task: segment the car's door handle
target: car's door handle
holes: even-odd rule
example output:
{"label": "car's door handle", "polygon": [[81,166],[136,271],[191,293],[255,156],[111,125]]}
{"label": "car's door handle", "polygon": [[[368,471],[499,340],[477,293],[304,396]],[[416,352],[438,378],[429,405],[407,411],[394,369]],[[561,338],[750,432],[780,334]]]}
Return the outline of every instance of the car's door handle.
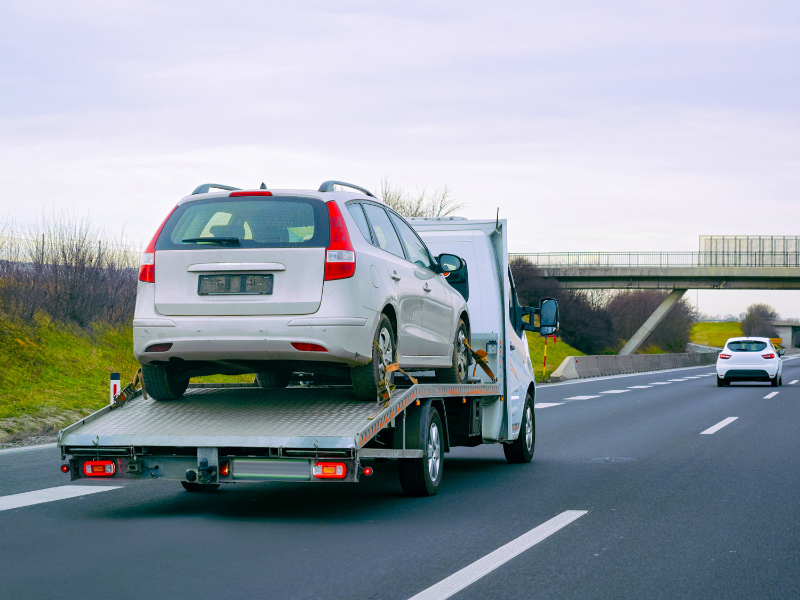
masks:
{"label": "car's door handle", "polygon": [[394,270],[391,276],[391,278],[395,281],[400,281],[401,279],[397,274],[396,270],[395,272]]}
{"label": "car's door handle", "polygon": [[424,286],[423,285],[423,289],[425,292],[429,292],[432,290],[426,282]]}

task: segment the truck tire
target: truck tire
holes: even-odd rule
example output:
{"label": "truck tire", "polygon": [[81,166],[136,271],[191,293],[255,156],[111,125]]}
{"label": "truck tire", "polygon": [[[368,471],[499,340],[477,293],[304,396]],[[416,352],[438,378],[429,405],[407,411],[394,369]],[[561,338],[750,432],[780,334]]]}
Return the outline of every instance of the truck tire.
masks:
{"label": "truck tire", "polygon": [[289,384],[292,374],[287,372],[261,372],[256,374],[255,382],[260,388],[267,389],[275,389],[286,388]]}
{"label": "truck tire", "polygon": [[186,491],[193,492],[212,492],[217,490],[220,486],[220,484],[202,484],[194,482],[181,481],[182,486]]}
{"label": "truck tire", "polygon": [[[381,314],[374,338],[381,350],[380,354],[373,343],[372,348],[372,360],[367,364],[350,368],[351,380],[356,397],[362,400],[376,401],[378,394],[378,382],[384,378],[386,366],[393,363],[396,352],[396,340],[390,320],[385,314]],[[390,383],[394,380],[394,373],[389,373],[388,379]]]}
{"label": "truck tire", "polygon": [[174,370],[164,365],[149,365],[142,365],[142,376],[147,394],[160,401],[165,401],[174,400],[182,397],[188,387],[189,379],[179,380],[175,377],[176,374]]}
{"label": "truck tire", "polygon": [[518,438],[514,441],[503,445],[503,451],[508,462],[514,464],[522,464],[530,462],[533,458],[535,445],[535,422],[533,402],[530,395],[526,394],[521,426]]}
{"label": "truck tire", "polygon": [[399,472],[401,487],[406,495],[423,497],[436,495],[442,479],[444,442],[441,419],[437,410],[431,409],[428,413],[428,421],[425,429],[426,433],[423,451],[423,457],[418,459],[399,459]]}
{"label": "truck tire", "polygon": [[459,319],[454,340],[453,349],[453,365],[445,369],[435,369],[436,383],[455,384],[466,383],[468,376],[468,372],[470,361],[468,350],[466,344],[470,342],[468,332],[465,324],[463,320]]}

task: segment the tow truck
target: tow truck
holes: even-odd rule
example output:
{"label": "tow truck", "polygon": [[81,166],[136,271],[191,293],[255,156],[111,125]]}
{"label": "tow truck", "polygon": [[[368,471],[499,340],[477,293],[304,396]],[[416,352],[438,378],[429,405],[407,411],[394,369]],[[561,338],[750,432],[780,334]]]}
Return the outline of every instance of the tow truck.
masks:
{"label": "tow truck", "polygon": [[558,329],[558,308],[554,299],[543,299],[538,308],[520,306],[508,262],[507,220],[469,220],[457,217],[408,219],[435,255],[445,251],[463,257],[467,265],[447,281],[467,299],[471,322],[471,373],[466,384],[429,383],[432,373],[418,372],[394,379],[397,386],[372,402],[355,399],[350,386],[317,384],[300,380],[283,389],[262,389],[252,384],[191,384],[182,400],[160,403],[131,385],[113,399],[110,404],[60,431],[57,443],[63,460],[62,470],[73,479],[166,479],[179,481],[190,492],[214,491],[224,483],[281,481],[286,482],[356,482],[373,472],[376,459],[398,459],[401,488],[412,497],[436,495],[442,480],[444,454],[454,447],[501,443],[508,462],[525,463],[532,459],[535,441],[535,379],[529,353],[526,330],[550,336]]}

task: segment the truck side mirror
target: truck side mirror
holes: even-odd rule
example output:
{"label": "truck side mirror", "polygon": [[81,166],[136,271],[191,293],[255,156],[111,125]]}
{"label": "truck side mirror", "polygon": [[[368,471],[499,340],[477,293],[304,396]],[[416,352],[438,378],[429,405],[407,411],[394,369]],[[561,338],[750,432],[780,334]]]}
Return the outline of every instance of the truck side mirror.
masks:
{"label": "truck side mirror", "polygon": [[541,336],[553,335],[559,328],[559,312],[557,302],[554,298],[546,298],[541,301],[539,308],[527,307],[521,307],[522,317],[522,329],[528,331],[539,332]]}

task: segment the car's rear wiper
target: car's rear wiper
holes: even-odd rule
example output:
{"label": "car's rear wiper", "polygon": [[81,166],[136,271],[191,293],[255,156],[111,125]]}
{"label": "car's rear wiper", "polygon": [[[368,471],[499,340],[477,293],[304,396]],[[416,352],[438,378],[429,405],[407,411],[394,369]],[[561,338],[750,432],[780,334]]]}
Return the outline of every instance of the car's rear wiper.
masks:
{"label": "car's rear wiper", "polygon": [[237,237],[220,237],[216,238],[204,237],[200,237],[196,238],[187,238],[182,240],[182,243],[208,243],[224,245],[240,245],[240,239]]}

